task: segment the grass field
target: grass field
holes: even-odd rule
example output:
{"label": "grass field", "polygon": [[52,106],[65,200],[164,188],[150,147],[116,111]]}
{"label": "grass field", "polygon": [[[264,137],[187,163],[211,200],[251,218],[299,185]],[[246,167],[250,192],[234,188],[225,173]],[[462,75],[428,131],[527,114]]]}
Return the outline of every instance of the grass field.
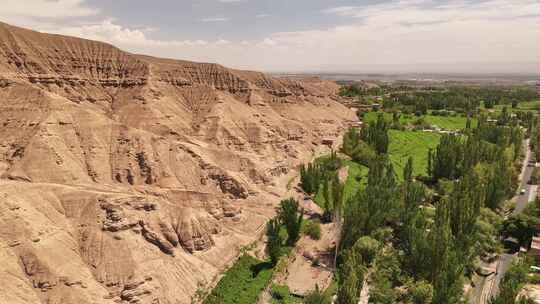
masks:
{"label": "grass field", "polygon": [[510,104],[504,105],[498,105],[494,106],[495,113],[496,112],[501,112],[504,107],[507,107],[508,112],[523,111],[531,111],[533,112],[540,111],[540,100],[535,100],[537,101],[533,101],[523,102],[519,103],[517,108],[512,108]]}
{"label": "grass field", "polygon": [[260,261],[249,255],[243,255],[225,274],[218,284],[204,302],[204,304],[250,304],[257,303],[258,297],[271,280],[273,270],[270,263]]}
{"label": "grass field", "polygon": [[[464,129],[466,126],[467,118],[463,116],[445,116],[425,115],[421,117],[423,117],[425,121],[431,125],[435,125],[441,128],[452,130],[457,130]],[[401,114],[400,121],[401,124],[408,124],[420,118],[412,114]],[[366,113],[363,119],[364,122],[371,122],[376,120],[379,112],[370,112]],[[384,113],[385,118],[390,121],[392,120],[392,113]],[[477,122],[476,119],[472,119],[472,127],[475,127]]]}
{"label": "grass field", "polygon": [[[344,201],[346,201],[354,196],[358,190],[362,189],[366,186],[367,182],[368,168],[364,166],[350,160],[342,160],[342,167],[348,166],[348,176],[344,186]],[[314,198],[314,202],[318,205],[322,207],[324,205],[324,201],[322,185]]]}
{"label": "grass field", "polygon": [[348,173],[349,173],[347,180],[344,187],[344,197],[345,201],[354,196],[359,189],[364,189],[367,183],[368,168],[357,163],[349,160],[345,160],[343,165],[349,167]]}
{"label": "grass field", "polygon": [[518,109],[523,110],[540,110],[540,100],[536,100],[536,101],[523,102],[518,104]]}
{"label": "grass field", "polygon": [[435,149],[439,143],[441,135],[434,133],[389,130],[390,137],[389,156],[398,177],[401,181],[403,173],[403,169],[409,157],[413,156],[413,175],[427,175],[427,158],[429,149]]}
{"label": "grass field", "polygon": [[[413,157],[413,175],[427,175],[427,159],[429,148],[435,150],[440,141],[441,135],[436,133],[430,133],[418,131],[407,131],[389,130],[390,139],[389,152],[389,158],[392,163],[398,179],[402,181],[403,169],[409,157]],[[342,160],[344,166],[348,166],[349,170],[349,174],[344,187],[344,200],[346,201],[354,196],[358,190],[364,189],[367,183],[368,168],[350,160]],[[324,202],[323,192],[321,187],[313,199],[318,205],[322,207]]]}

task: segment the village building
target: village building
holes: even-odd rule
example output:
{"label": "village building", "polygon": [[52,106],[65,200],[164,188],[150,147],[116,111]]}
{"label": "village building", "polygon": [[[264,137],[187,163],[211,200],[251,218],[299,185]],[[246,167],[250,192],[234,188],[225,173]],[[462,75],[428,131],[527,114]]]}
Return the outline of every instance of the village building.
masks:
{"label": "village building", "polygon": [[530,256],[531,256],[536,260],[534,261],[540,262],[540,236],[536,236],[532,238],[531,244],[529,252]]}

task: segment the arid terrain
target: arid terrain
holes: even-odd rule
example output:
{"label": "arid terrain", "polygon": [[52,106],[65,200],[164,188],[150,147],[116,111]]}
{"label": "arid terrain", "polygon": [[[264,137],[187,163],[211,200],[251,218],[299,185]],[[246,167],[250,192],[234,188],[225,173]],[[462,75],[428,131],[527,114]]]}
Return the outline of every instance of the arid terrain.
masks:
{"label": "arid terrain", "polygon": [[338,103],[338,85],[314,78],[304,80],[269,77],[262,73],[232,70],[216,64],[186,62],[130,54],[104,43],[31,31],[0,23],[0,262],[0,303],[20,304],[41,303],[190,303],[198,288],[212,282],[239,253],[241,248],[258,239],[264,233],[264,226],[285,191],[283,180],[320,147],[323,138],[336,138],[356,114]]}

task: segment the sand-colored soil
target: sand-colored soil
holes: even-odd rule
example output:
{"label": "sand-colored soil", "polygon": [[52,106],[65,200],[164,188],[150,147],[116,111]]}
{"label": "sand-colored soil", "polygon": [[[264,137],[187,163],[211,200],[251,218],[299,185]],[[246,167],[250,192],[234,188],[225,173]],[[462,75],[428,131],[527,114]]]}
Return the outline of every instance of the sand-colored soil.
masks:
{"label": "sand-colored soil", "polygon": [[[305,295],[314,290],[317,285],[323,290],[327,288],[332,281],[333,275],[333,263],[336,233],[334,224],[326,224],[322,226],[321,239],[317,241],[305,236],[298,244],[298,253],[290,264],[286,271],[286,278],[284,282],[290,289],[292,293],[299,295]],[[317,265],[313,261],[318,260]]]}

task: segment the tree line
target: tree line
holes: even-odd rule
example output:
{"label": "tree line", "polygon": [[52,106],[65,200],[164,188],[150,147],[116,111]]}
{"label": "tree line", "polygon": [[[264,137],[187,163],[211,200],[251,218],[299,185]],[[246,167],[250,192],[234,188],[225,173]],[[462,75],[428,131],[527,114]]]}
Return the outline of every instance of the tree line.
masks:
{"label": "tree line", "polygon": [[[487,119],[481,118],[477,127],[473,129],[469,123],[462,135],[444,135],[436,149],[428,152],[428,176],[420,177],[413,176],[413,159],[409,159],[403,170],[404,181],[398,182],[393,167],[388,158],[388,124],[380,115],[378,120],[359,132],[351,128],[345,135],[342,151],[357,161],[361,161],[369,167],[367,186],[344,204],[343,217],[343,227],[340,238],[338,256],[338,304],[357,303],[364,281],[370,277],[370,303],[460,303],[463,295],[463,281],[474,271],[474,262],[479,258],[486,258],[501,249],[497,239],[498,228],[501,224],[501,218],[497,213],[505,200],[513,195],[517,181],[517,172],[515,168],[522,146],[523,135],[519,127],[509,121],[504,124],[488,124]],[[368,157],[359,155],[366,151],[374,152]]]}

